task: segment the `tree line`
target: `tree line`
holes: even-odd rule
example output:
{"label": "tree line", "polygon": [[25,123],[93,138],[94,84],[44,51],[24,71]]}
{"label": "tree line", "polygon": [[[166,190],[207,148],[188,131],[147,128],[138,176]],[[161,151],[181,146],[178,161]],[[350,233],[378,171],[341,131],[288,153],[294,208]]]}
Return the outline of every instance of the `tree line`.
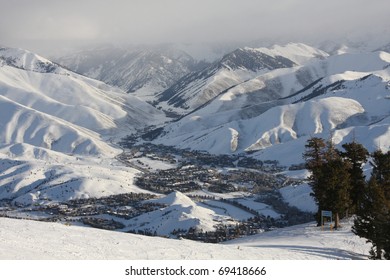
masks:
{"label": "tree line", "polygon": [[[312,194],[318,206],[318,211],[315,216],[318,226],[321,226],[321,210],[332,211],[336,229],[340,227],[340,219],[354,215],[354,224],[351,230],[357,235],[365,238],[373,245],[370,254],[372,259],[390,259],[390,151],[385,153],[379,149],[370,154],[363,145],[354,141],[342,145],[343,150],[337,149],[331,141],[313,137],[306,142],[304,156],[306,168],[312,173],[308,178],[312,190]],[[370,179],[365,177],[363,168],[368,161],[372,167]]]}

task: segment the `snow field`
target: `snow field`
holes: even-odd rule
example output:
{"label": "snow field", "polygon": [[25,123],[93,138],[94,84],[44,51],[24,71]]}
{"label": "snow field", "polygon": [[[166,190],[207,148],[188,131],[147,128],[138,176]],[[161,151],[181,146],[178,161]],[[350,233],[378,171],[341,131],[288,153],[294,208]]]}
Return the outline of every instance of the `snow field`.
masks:
{"label": "snow field", "polygon": [[175,240],[156,237],[150,237],[75,226],[68,226],[57,223],[48,223],[24,220],[0,218],[0,242],[1,246],[0,259],[17,260],[48,260],[52,259],[61,260],[118,260],[122,259],[133,260],[194,260],[198,259],[249,260],[319,260],[342,259],[367,259],[370,246],[350,232],[350,222],[346,223],[340,231],[321,230],[312,224],[307,224],[273,231],[242,239],[233,240],[225,244],[208,244],[185,240]]}

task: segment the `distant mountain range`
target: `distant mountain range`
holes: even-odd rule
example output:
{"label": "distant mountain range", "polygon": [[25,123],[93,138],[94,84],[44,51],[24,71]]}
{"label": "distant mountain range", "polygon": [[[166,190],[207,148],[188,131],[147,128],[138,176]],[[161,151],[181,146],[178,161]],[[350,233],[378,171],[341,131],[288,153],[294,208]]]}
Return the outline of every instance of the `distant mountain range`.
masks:
{"label": "distant mountain range", "polygon": [[[177,90],[178,94],[184,102],[163,104],[165,110],[175,110],[183,115],[181,119],[166,126],[160,137],[155,142],[179,147],[207,151],[213,153],[233,153],[249,151],[259,151],[255,156],[264,159],[277,159],[286,164],[302,161],[301,155],[304,147],[304,142],[313,135],[328,138],[332,135],[336,144],[355,139],[362,142],[371,150],[378,148],[389,149],[390,106],[390,54],[382,51],[361,53],[328,55],[325,53],[300,44],[291,44],[284,47],[285,57],[274,56],[282,67],[273,67],[265,66],[262,71],[256,72],[244,67],[224,68],[221,72],[216,71],[207,78],[202,76],[186,83],[178,82],[183,90]],[[292,60],[298,47],[309,51],[304,56],[309,59]],[[205,96],[210,94],[199,103],[189,103],[198,96]],[[248,74],[245,79],[231,79],[237,76],[236,72]],[[213,91],[209,90],[216,84],[225,85]],[[163,96],[172,91],[170,88],[160,96]],[[239,51],[253,52],[252,48]]]}
{"label": "distant mountain range", "polygon": [[[0,189],[0,197],[27,203],[42,199],[63,199],[96,196],[132,191],[143,192],[133,184],[134,170],[128,167],[125,171],[113,158],[122,151],[116,144],[121,137],[131,134],[139,134],[149,127],[160,128],[153,143],[220,154],[238,153],[263,160],[277,160],[285,166],[302,163],[302,154],[306,140],[313,136],[332,138],[337,145],[354,139],[362,143],[371,151],[380,148],[388,150],[390,145],[390,55],[385,47],[375,51],[359,51],[345,46],[331,53],[300,43],[268,48],[239,48],[210,63],[197,61],[183,51],[168,48],[139,50],[103,49],[79,53],[58,59],[56,63],[25,50],[0,47],[0,156],[2,184],[7,187]],[[86,77],[71,70],[91,76]]]}
{"label": "distant mountain range", "polygon": [[148,47],[137,47],[128,49],[115,47],[106,47],[79,52],[58,58],[57,62],[76,72],[92,78],[100,80],[110,85],[118,87],[124,91],[140,97],[146,100],[153,100],[155,94],[171,86],[179,79],[186,74],[199,69],[206,62],[198,62],[185,52],[169,46],[155,47]]}
{"label": "distant mountain range", "polygon": [[256,48],[242,47],[226,54],[212,63],[199,63],[188,54],[170,46],[132,50],[126,50],[117,48],[96,50],[79,53],[57,60],[70,68],[122,88],[146,101],[177,120],[164,126],[161,135],[153,142],[215,153],[225,153],[258,152],[254,155],[262,159],[279,159],[287,164],[302,161],[300,154],[308,137],[315,135],[328,138],[332,135],[338,144],[356,137],[365,142],[370,150],[380,147],[387,149],[389,145],[387,138],[389,90],[389,68],[390,60],[386,45],[374,51],[367,51],[364,46],[360,50],[357,43],[350,46],[329,42],[321,46],[325,49],[332,49],[331,53],[300,43],[292,43],[282,46],[276,45],[270,48]]}
{"label": "distant mountain range", "polygon": [[220,60],[200,71],[188,74],[171,87],[159,94],[155,103],[166,111],[175,113],[179,115],[185,115],[204,106],[218,96],[222,95],[232,88],[242,85],[256,77],[276,69],[281,69],[294,67],[307,60],[325,57],[327,54],[321,51],[301,44],[291,44],[287,47],[276,46],[272,49],[266,49],[240,48],[226,55]]}

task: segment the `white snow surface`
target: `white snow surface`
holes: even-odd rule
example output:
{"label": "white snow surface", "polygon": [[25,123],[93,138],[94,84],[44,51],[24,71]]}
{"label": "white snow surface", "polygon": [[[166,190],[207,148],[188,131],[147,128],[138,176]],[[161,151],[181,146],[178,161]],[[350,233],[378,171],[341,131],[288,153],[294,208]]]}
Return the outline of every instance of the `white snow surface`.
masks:
{"label": "white snow surface", "polygon": [[233,240],[224,244],[209,244],[185,240],[177,240],[155,237],[150,237],[75,226],[68,226],[58,223],[48,223],[35,221],[0,218],[0,259],[12,260],[16,259],[39,260],[61,259],[70,260],[96,260],[101,259],[112,260],[125,259],[166,260],[227,259],[306,260],[347,259],[367,259],[370,247],[364,240],[352,234],[350,230],[351,222],[345,222],[339,231],[322,230],[311,223],[272,231],[245,238]]}
{"label": "white snow surface", "polygon": [[284,201],[288,203],[291,206],[297,207],[299,210],[307,212],[315,213],[318,209],[318,207],[313,198],[310,194],[312,191],[311,187],[307,184],[303,184],[296,186],[288,186],[278,189],[282,196]]}

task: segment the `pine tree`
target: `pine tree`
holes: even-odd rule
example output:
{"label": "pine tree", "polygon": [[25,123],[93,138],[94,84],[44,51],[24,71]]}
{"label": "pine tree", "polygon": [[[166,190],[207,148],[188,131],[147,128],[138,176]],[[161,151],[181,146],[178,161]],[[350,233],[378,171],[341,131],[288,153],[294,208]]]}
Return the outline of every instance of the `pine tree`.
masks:
{"label": "pine tree", "polygon": [[364,197],[364,191],[366,183],[365,175],[364,175],[362,167],[367,161],[369,154],[366,148],[361,144],[354,141],[353,142],[344,144],[342,146],[345,151],[341,153],[342,157],[349,162],[349,169],[351,190],[350,194],[351,204],[349,209],[351,214],[356,213],[363,201]]}
{"label": "pine tree", "polygon": [[372,243],[371,258],[376,259],[382,259],[383,250],[388,247],[388,242],[386,242],[386,235],[388,235],[389,211],[389,206],[384,194],[383,188],[379,186],[375,178],[372,177],[368,183],[365,192],[365,199],[362,204],[363,207],[356,218],[352,230],[358,236],[366,238],[368,242]]}
{"label": "pine tree", "polygon": [[325,163],[326,144],[323,139],[314,137],[308,140],[305,146],[305,153],[302,155],[305,160],[305,164],[306,168],[312,173],[308,178],[309,184],[311,187],[313,192],[311,194],[316,202],[318,206],[318,211],[315,216],[318,226],[321,226],[321,213],[320,211],[324,209],[324,188],[322,188],[323,184],[322,167]]}
{"label": "pine tree", "polygon": [[373,162],[370,163],[373,167],[372,177],[373,175],[379,184],[384,188],[385,195],[387,200],[390,200],[390,151],[386,152],[388,153],[384,153],[380,150],[378,150],[373,153],[372,158],[373,156]]}
{"label": "pine tree", "polygon": [[344,217],[349,208],[350,202],[350,198],[349,194],[350,190],[350,176],[348,170],[348,162],[344,161],[340,155],[340,152],[336,149],[331,141],[326,142],[320,138],[312,138],[308,140],[305,152],[303,156],[306,162],[306,167],[311,173],[308,179],[313,191],[312,195],[317,203],[318,207],[318,211],[315,217],[317,221],[318,226],[321,225],[321,210],[329,210],[334,213],[335,227],[337,229],[340,225],[339,219]]}
{"label": "pine tree", "polygon": [[325,192],[324,203],[326,205],[327,209],[332,211],[334,215],[335,229],[340,228],[340,218],[346,217],[351,203],[350,194],[351,187],[350,182],[349,163],[343,160],[340,155],[341,153],[336,149],[331,141],[328,141],[327,145],[327,149],[325,154],[326,164],[323,165],[321,174],[324,176],[323,180]]}
{"label": "pine tree", "polygon": [[371,258],[376,259],[382,259],[382,257],[390,260],[390,176],[390,152],[384,153],[378,150],[371,155],[373,159],[372,164],[373,168],[370,179],[365,189],[364,197],[353,226],[353,232],[359,236],[366,238],[368,242],[372,243]]}

